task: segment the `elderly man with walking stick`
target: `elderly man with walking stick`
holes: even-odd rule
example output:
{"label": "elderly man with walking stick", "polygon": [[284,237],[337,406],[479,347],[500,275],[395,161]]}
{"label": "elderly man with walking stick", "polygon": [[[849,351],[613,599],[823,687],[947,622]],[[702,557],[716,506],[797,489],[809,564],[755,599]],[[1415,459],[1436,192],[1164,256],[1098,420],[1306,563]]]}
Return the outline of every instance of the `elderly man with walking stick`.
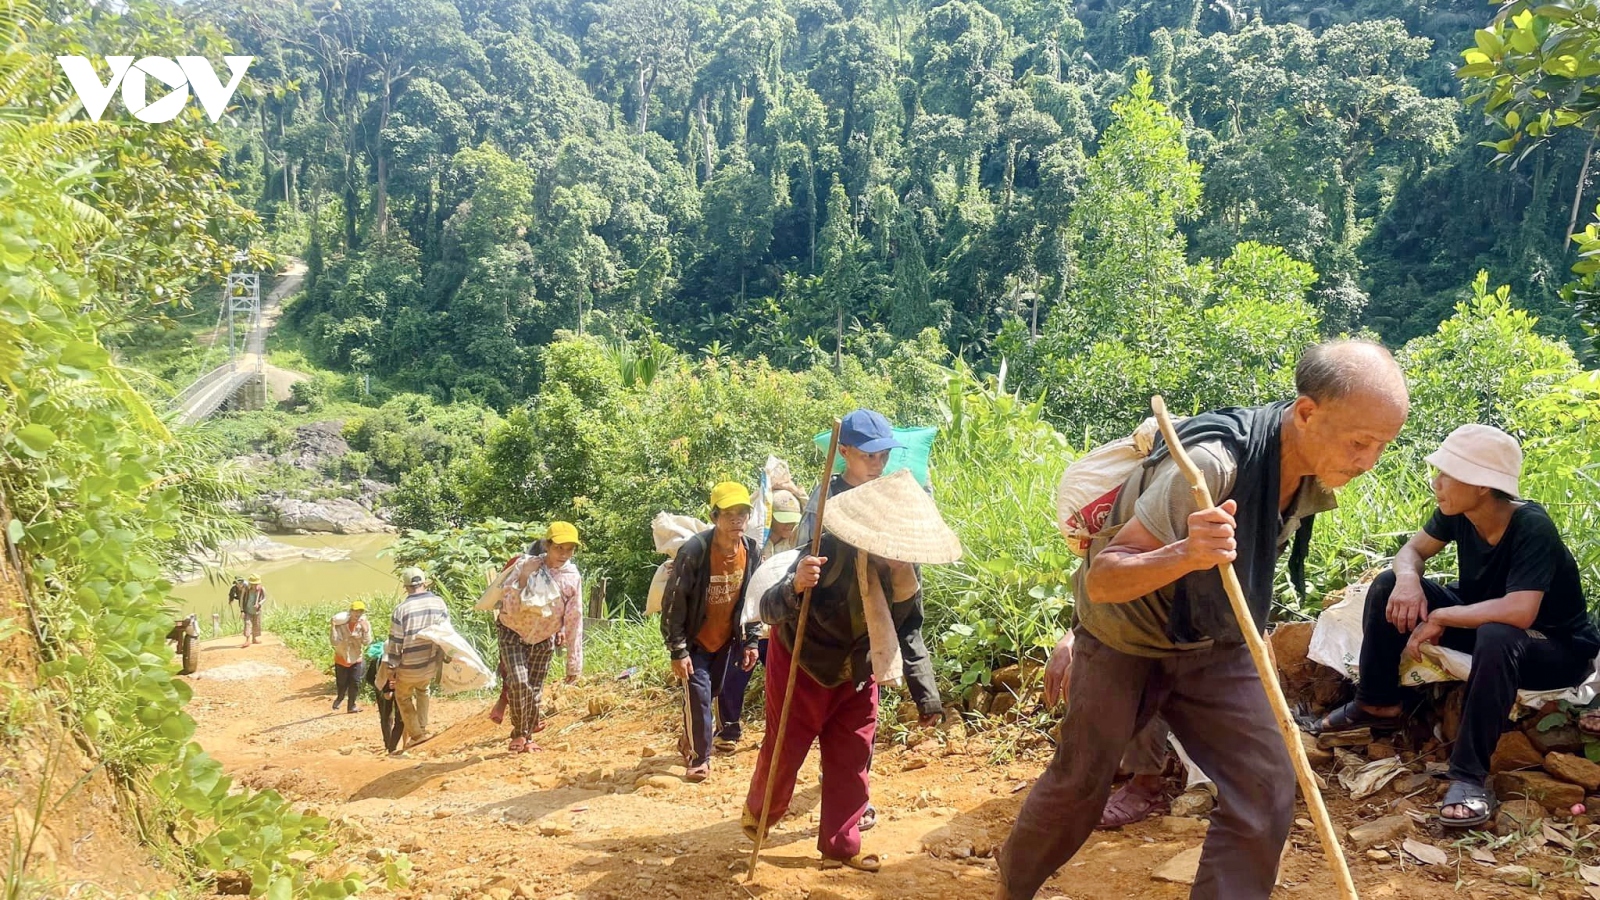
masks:
{"label": "elderly man with walking stick", "polygon": [[[1288,740],[1298,741],[1254,626],[1267,620],[1280,550],[1317,513],[1334,505],[1330,492],[1369,470],[1406,422],[1410,404],[1405,379],[1388,351],[1368,341],[1340,341],[1308,349],[1296,369],[1296,398],[1259,407],[1223,409],[1190,418],[1174,431],[1180,446],[1160,445],[1124,485],[1103,531],[1074,578],[1078,620],[1066,715],[1055,756],[1033,787],[999,856],[998,900],[1033,897],[1047,879],[1079,850],[1101,816],[1119,760],[1137,729],[1159,713],[1218,788],[1219,804],[1206,838],[1190,900],[1267,900],[1293,816],[1296,778],[1310,768],[1292,763]],[[1355,897],[1335,841],[1329,854],[1345,898]],[[1326,813],[1317,802],[1312,811],[1326,827]],[[1221,502],[1197,503],[1201,494]]]}

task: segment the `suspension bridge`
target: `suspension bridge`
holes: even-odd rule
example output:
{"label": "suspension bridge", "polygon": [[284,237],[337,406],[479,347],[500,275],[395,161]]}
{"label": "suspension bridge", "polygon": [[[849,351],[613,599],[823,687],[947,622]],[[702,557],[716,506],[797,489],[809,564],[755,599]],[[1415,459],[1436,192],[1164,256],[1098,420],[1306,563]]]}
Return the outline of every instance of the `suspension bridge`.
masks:
{"label": "suspension bridge", "polygon": [[265,351],[266,338],[276,318],[278,304],[300,287],[306,267],[297,260],[283,275],[263,302],[259,276],[252,273],[230,274],[223,288],[223,299],[212,344],[215,349],[226,339],[227,361],[204,373],[175,396],[172,402],[178,424],[195,424],[226,408],[241,409],[260,408],[265,405],[267,393]]}

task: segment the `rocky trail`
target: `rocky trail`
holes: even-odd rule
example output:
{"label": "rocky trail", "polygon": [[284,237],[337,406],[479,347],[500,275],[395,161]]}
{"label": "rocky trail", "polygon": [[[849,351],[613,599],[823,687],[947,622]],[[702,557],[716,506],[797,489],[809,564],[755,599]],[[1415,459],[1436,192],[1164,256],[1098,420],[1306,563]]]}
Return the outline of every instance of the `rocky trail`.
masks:
{"label": "rocky trail", "polygon": [[[383,755],[375,712],[330,712],[333,681],[270,640],[243,650],[230,638],[207,643],[192,705],[201,743],[247,785],[277,790],[340,823],[342,844],[325,866],[370,874],[374,886],[364,896],[444,900],[459,898],[771,898],[775,900],[989,897],[996,885],[993,856],[1049,746],[1006,760],[991,737],[948,730],[908,747],[881,743],[874,763],[873,794],[881,816],[864,847],[884,858],[880,874],[821,868],[814,844],[818,796],[815,755],[803,773],[792,814],[777,825],[754,884],[744,885],[743,868],[751,846],[738,831],[738,810],[754,763],[758,730],[733,754],[719,755],[707,783],[684,783],[675,748],[677,709],[670,693],[598,676],[546,696],[554,714],[540,738],[545,751],[512,757],[504,749],[507,729],[486,720],[487,700],[434,700],[434,740],[399,759]],[[1335,818],[1346,827],[1388,816],[1382,832],[1347,850],[1363,898],[1534,897],[1496,867],[1514,863],[1531,867],[1525,880],[1543,884],[1545,896],[1585,898],[1574,853],[1537,838],[1478,852],[1480,861],[1405,813],[1431,800],[1407,799],[1389,788],[1356,805],[1334,790]],[[1081,900],[1179,900],[1208,824],[1202,818],[1163,817],[1117,832],[1100,832],[1040,895]],[[1276,897],[1331,898],[1334,889],[1308,821],[1301,818],[1294,828]],[[376,873],[394,853],[404,853],[413,866],[410,886],[387,890]],[[1435,864],[1425,865],[1401,848],[1406,839],[1421,857],[1436,847]]]}

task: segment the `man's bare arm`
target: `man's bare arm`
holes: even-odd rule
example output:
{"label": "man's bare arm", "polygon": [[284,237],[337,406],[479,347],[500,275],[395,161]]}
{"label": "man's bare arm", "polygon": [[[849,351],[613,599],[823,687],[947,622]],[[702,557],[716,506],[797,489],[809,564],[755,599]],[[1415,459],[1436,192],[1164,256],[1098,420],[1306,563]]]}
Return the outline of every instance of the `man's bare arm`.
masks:
{"label": "man's bare arm", "polygon": [[1095,603],[1125,603],[1147,595],[1191,573],[1217,567],[1236,558],[1235,522],[1236,502],[1230,499],[1219,506],[1197,511],[1188,517],[1188,536],[1165,545],[1135,517],[1125,524],[1110,544],[1091,561],[1086,583],[1088,598]]}

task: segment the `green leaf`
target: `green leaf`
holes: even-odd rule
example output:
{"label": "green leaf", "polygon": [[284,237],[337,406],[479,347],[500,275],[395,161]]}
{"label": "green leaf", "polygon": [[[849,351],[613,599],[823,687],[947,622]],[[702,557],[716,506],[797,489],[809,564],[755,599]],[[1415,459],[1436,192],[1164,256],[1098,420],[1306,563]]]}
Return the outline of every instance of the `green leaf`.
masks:
{"label": "green leaf", "polygon": [[1564,713],[1555,712],[1544,717],[1536,724],[1536,729],[1541,733],[1547,732],[1566,723],[1570,718]]}
{"label": "green leaf", "polygon": [[35,423],[22,427],[16,431],[16,437],[31,455],[41,455],[56,442],[56,435],[51,429],[43,425]]}
{"label": "green leaf", "polygon": [[1594,741],[1586,741],[1584,745],[1584,756],[1592,762],[1600,763],[1600,742]]}
{"label": "green leaf", "polygon": [[7,537],[12,544],[17,544],[21,542],[26,533],[26,528],[20,520],[16,519],[11,519],[7,525]]}
{"label": "green leaf", "polygon": [[281,875],[272,880],[265,895],[266,900],[292,900],[293,894],[293,880],[291,876]]}

